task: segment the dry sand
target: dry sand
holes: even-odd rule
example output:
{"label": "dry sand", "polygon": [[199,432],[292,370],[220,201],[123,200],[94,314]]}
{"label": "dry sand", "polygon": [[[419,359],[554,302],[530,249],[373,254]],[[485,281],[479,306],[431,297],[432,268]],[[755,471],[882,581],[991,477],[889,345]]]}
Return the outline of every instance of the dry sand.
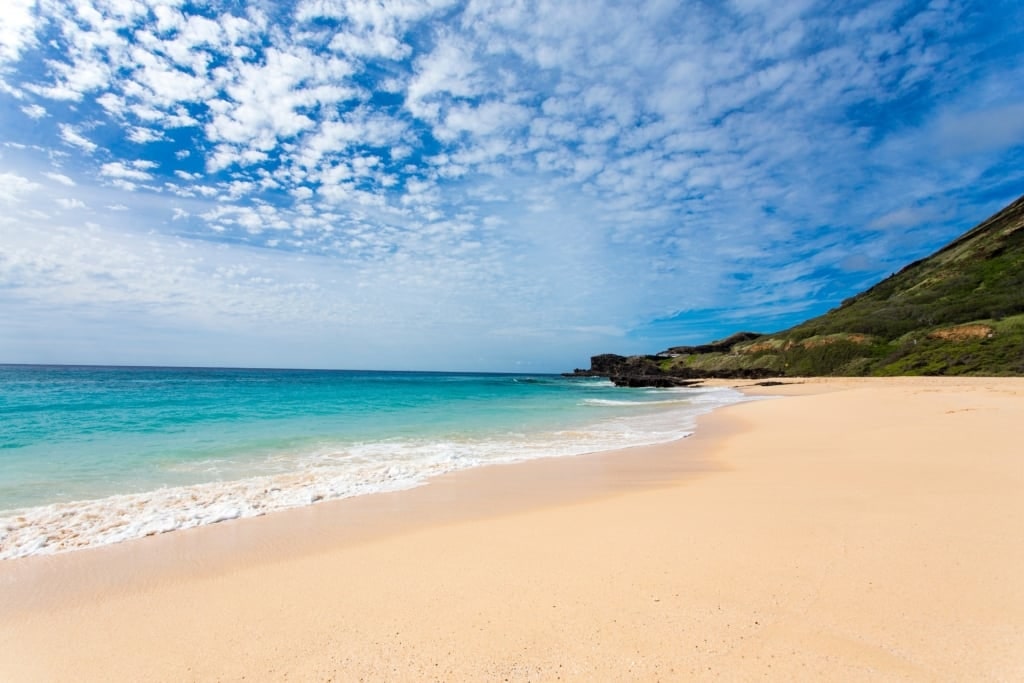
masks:
{"label": "dry sand", "polygon": [[787,396],[730,407],[702,420],[696,437],[663,447],[482,469],[444,478],[415,491],[356,499],[81,552],[0,562],[0,681],[112,680],[481,681],[616,680],[1024,680],[1024,452],[1018,432],[1024,413],[1024,379],[817,380],[749,391]]}

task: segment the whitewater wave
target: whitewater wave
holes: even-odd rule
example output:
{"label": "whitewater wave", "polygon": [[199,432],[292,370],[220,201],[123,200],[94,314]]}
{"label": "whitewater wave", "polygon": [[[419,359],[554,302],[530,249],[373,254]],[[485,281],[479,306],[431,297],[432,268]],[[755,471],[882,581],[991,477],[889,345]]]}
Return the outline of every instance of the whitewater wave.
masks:
{"label": "whitewater wave", "polygon": [[252,517],[324,501],[415,487],[440,474],[482,465],[515,462],[548,457],[568,456],[672,441],[692,434],[698,414],[745,399],[738,392],[718,391],[705,396],[637,402],[594,399],[594,404],[620,407],[661,405],[675,407],[647,413],[619,415],[601,420],[586,427],[531,434],[506,433],[484,438],[432,440],[390,439],[358,444],[335,445],[323,444],[313,450],[281,455],[262,463],[257,476],[239,477],[238,462],[228,459],[174,463],[175,470],[188,469],[230,479],[116,495],[98,499],[60,503],[0,512],[0,560],[87,548],[244,517]]}
{"label": "whitewater wave", "polygon": [[644,400],[624,400],[602,399],[582,399],[581,405],[612,407],[644,407],[660,405],[670,405],[691,404],[694,402],[690,399],[682,398],[678,399]]}

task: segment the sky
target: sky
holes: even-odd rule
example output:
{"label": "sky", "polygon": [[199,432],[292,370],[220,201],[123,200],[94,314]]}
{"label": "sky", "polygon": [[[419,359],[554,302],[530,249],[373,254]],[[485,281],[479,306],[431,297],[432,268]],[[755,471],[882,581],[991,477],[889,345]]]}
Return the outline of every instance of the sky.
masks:
{"label": "sky", "polygon": [[774,332],[818,314],[932,251],[1024,193],[1024,8],[1020,0],[835,2],[752,0],[711,1],[381,0],[4,0],[0,14],[0,362],[557,372],[585,366],[596,353],[654,353],[673,345],[706,342],[740,330]]}

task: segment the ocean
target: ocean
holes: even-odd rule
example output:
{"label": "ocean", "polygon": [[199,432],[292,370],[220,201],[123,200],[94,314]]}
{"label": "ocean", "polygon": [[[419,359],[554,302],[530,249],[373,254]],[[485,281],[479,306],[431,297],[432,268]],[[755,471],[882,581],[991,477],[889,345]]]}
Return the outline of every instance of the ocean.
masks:
{"label": "ocean", "polygon": [[602,379],[540,375],[146,367],[0,366],[0,559],[74,550],[345,497],[411,488],[438,474],[482,465],[579,454],[671,441],[691,434],[697,415],[744,398],[730,389],[621,389]]}

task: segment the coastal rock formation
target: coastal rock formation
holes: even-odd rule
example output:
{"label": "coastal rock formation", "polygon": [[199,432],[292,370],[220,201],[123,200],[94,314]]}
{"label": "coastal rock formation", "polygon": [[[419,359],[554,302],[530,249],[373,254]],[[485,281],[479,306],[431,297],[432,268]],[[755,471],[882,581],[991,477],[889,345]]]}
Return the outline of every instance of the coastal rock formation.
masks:
{"label": "coastal rock formation", "polygon": [[617,386],[640,387],[664,387],[689,386],[700,380],[665,373],[658,364],[663,359],[658,356],[623,356],[615,354],[602,354],[591,357],[591,367],[587,370],[577,368],[573,373],[565,373],[566,376],[588,377],[597,376],[610,378]]}
{"label": "coastal rock formation", "polygon": [[[629,387],[672,387],[697,385],[706,379],[759,379],[783,376],[781,372],[766,368],[725,367],[716,369],[704,369],[693,367],[667,365],[675,358],[683,357],[676,351],[680,348],[710,348],[722,342],[714,342],[702,347],[679,347],[654,356],[623,356],[612,354],[602,354],[591,358],[591,369],[577,369],[565,376],[586,377],[598,376],[606,377],[618,386]],[[708,351],[705,353],[721,353]]]}

